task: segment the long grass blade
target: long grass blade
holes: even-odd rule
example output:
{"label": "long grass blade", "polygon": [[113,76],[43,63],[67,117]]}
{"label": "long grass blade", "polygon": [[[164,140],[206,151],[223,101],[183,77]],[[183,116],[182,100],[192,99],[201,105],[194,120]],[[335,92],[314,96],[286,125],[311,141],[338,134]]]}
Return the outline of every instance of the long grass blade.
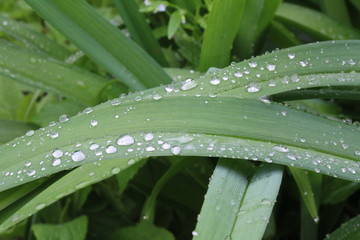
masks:
{"label": "long grass blade", "polygon": [[340,40],[345,39],[360,39],[360,32],[356,29],[340,23],[334,20],[322,13],[303,7],[293,4],[287,3],[283,3],[278,7],[276,14],[276,18],[285,23],[289,23],[298,28],[315,36],[320,40],[327,40],[336,39]]}
{"label": "long grass blade", "polygon": [[360,215],[357,215],[357,216],[353,218],[345,223],[339,228],[325,238],[324,240],[356,240],[360,238],[360,230],[359,226],[360,222]]}
{"label": "long grass blade", "polygon": [[343,0],[321,0],[320,2],[320,6],[323,12],[330,17],[343,24],[351,26],[351,23],[347,9],[346,2]]}
{"label": "long grass blade", "polygon": [[224,67],[228,65],[230,61],[230,53],[236,33],[239,28],[241,18],[243,14],[245,3],[247,1],[241,0],[215,0],[212,7],[209,17],[206,30],[205,29],[203,43],[201,50],[199,70],[202,71],[206,71],[210,67]]}
{"label": "long grass blade", "polygon": [[154,87],[166,83],[170,83],[171,79],[164,72],[159,65],[138,46],[124,35],[117,29],[103,18],[89,5],[84,0],[78,1],[66,0],[62,1],[50,0],[27,0],[26,2],[36,11],[83,51],[97,63],[119,78],[130,87],[135,90],[142,90],[146,88]]}
{"label": "long grass blade", "polygon": [[121,16],[124,21],[132,39],[144,49],[145,49],[147,53],[163,66],[168,66],[167,60],[166,60],[161,48],[154,35],[151,29],[147,23],[145,18],[142,13],[139,12],[139,7],[136,2],[137,1],[131,0],[112,0],[115,6],[119,12]]}

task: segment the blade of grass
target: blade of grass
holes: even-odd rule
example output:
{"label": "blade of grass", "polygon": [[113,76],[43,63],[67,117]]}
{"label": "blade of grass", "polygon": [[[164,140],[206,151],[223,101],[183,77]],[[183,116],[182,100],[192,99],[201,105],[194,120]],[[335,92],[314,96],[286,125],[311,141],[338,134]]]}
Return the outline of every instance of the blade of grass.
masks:
{"label": "blade of grass", "polygon": [[193,233],[194,239],[261,239],[263,235],[276,199],[281,182],[282,176],[282,169],[278,166],[270,166],[270,165],[254,168],[249,162],[236,161],[229,159],[220,159],[211,180],[199,218],[195,231]]}
{"label": "blade of grass", "polygon": [[323,12],[327,15],[340,23],[344,24],[345,25],[351,26],[351,23],[347,9],[346,2],[343,0],[321,0],[320,2],[320,6]]}
{"label": "blade of grass", "polygon": [[228,65],[230,61],[230,53],[235,36],[240,24],[244,9],[245,4],[245,0],[215,0],[209,15],[207,26],[205,31],[201,50],[199,70],[202,71],[206,71],[210,67],[224,67]]}
{"label": "blade of grass", "polygon": [[324,40],[337,39],[341,40],[344,39],[360,39],[360,32],[356,29],[340,23],[319,12],[307,8],[292,4],[288,3],[284,3],[279,6],[275,15],[277,19],[285,23],[288,23],[298,28],[315,36],[320,40]]}
{"label": "blade of grass", "polygon": [[13,79],[19,82],[61,95],[68,97],[77,102],[87,105],[95,105],[98,101],[99,91],[106,85],[107,81],[99,76],[82,69],[71,66],[51,58],[46,55],[37,52],[31,51],[9,43],[5,41],[0,41],[0,75]]}
{"label": "blade of grass", "polygon": [[296,46],[301,44],[301,42],[296,38],[295,34],[288,29],[280,22],[276,20],[272,20],[270,24],[269,29],[268,35],[270,38],[276,45],[277,46],[281,48],[286,48]]}
{"label": "blade of grass", "polygon": [[61,1],[53,0],[27,0],[26,2],[36,11],[83,51],[94,61],[116,76],[134,90],[141,90],[162,84],[171,82],[170,78],[152,58],[147,55],[145,51],[125,36],[114,26],[101,17],[92,7],[83,0],[79,1],[65,0]]}
{"label": "blade of grass", "polygon": [[70,56],[71,52],[59,44],[53,41],[48,38],[43,34],[29,27],[29,25],[18,22],[4,15],[0,14],[0,31],[5,33],[12,37],[21,42],[26,46],[34,49],[39,50],[51,56],[60,60],[63,60]]}
{"label": "blade of grass", "polygon": [[356,240],[360,238],[360,230],[359,226],[360,222],[360,215],[357,215],[357,216],[348,221],[343,224],[336,230],[325,238],[324,240]]}
{"label": "blade of grass", "polygon": [[139,12],[139,7],[136,2],[137,1],[131,0],[112,0],[115,6],[119,12],[129,32],[132,39],[140,46],[152,57],[160,64],[165,67],[169,65],[168,64],[162,51],[160,46],[146,21],[146,20],[142,13]]}
{"label": "blade of grass", "polygon": [[360,11],[360,2],[356,0],[350,0],[351,3],[355,6],[358,11]]}
{"label": "blade of grass", "polygon": [[257,52],[258,48],[257,44],[259,43],[260,39],[273,17],[278,6],[283,0],[253,0],[251,1],[246,1],[244,8],[245,14],[242,15],[241,23],[237,32],[236,37],[234,43],[234,48],[235,52],[241,59],[245,59],[249,58],[254,55],[255,52]]}
{"label": "blade of grass", "polygon": [[36,126],[31,124],[12,120],[8,120],[0,119],[0,144],[3,144],[15,138],[25,134],[26,132],[37,128]]}

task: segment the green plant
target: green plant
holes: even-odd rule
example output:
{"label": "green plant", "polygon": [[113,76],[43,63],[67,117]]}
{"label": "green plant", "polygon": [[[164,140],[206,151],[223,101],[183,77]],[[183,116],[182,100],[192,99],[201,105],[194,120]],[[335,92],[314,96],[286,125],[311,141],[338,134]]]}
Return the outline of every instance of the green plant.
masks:
{"label": "green plant", "polygon": [[[47,239],[96,239],[100,236],[107,239],[251,239],[322,239],[350,217],[355,217],[327,238],[357,239],[360,233],[356,227],[359,223],[360,145],[359,109],[356,105],[360,96],[360,31],[352,24],[359,10],[349,14],[346,3],[358,8],[356,1],[308,1],[308,7],[277,1],[256,0],[252,1],[217,0],[211,1],[146,1],[142,3],[132,0],[94,1],[102,16],[84,0],[25,0],[30,6],[55,28],[38,24],[38,17],[24,10],[23,19],[48,34],[41,34],[32,28],[5,15],[0,15],[0,77],[2,105],[0,112],[1,140],[0,154],[0,231],[4,239],[26,238]],[[13,9],[12,4],[3,2],[0,9]],[[128,31],[136,44],[117,28]],[[118,19],[114,7],[118,8],[123,19]],[[333,40],[301,45],[316,40]],[[322,14],[310,7],[322,8]],[[290,228],[285,221],[295,222]],[[112,21],[114,25],[105,20],[103,15]],[[292,47],[281,50],[276,47]]]}

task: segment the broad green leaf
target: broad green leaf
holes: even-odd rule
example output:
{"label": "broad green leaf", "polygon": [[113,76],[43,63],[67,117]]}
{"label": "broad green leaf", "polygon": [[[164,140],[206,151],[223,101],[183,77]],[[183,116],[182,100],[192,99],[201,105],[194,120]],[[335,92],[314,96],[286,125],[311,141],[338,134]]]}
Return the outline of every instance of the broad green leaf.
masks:
{"label": "broad green leaf", "polygon": [[29,25],[22,23],[18,22],[4,15],[0,14],[0,31],[5,33],[12,37],[21,42],[26,46],[43,52],[51,56],[60,60],[63,60],[68,57],[70,53],[67,49],[55,42],[46,37],[45,35],[33,29]]}
{"label": "broad green leaf", "polygon": [[172,38],[179,27],[181,23],[181,15],[179,11],[176,11],[171,14],[168,27],[168,31],[167,34],[169,39]]}
{"label": "broad green leaf", "polygon": [[320,5],[323,12],[330,17],[343,24],[347,25],[351,25],[351,23],[347,9],[346,2],[343,0],[320,0]]}
{"label": "broad green leaf", "polygon": [[140,222],[140,223],[134,226],[132,226],[120,229],[114,232],[111,236],[106,239],[109,240],[116,240],[120,239],[125,240],[135,240],[133,239],[140,240],[156,239],[167,240],[175,240],[175,238],[172,234],[172,233],[167,230],[163,228],[158,227],[150,223],[146,222]]}
{"label": "broad green leaf", "polygon": [[274,205],[281,181],[282,177],[282,171],[280,167],[276,166],[266,166],[255,168],[250,163],[232,160],[233,159],[220,159],[211,179],[208,191],[205,197],[205,201],[202,208],[195,231],[193,231],[193,239],[262,239],[263,234],[270,217],[271,212]]}
{"label": "broad green leaf", "polygon": [[152,87],[171,82],[170,77],[165,74],[158,64],[150,57],[140,47],[130,40],[115,27],[104,19],[84,0],[79,1],[67,0],[60,1],[54,0],[26,0],[27,3],[45,19],[51,23],[55,28],[61,32],[71,41],[76,45],[94,61],[105,68],[120,79],[130,87],[135,90],[141,90]]}
{"label": "broad green leaf", "polygon": [[336,230],[325,238],[324,240],[356,240],[360,238],[360,230],[359,226],[360,222],[360,215],[357,215],[357,216],[348,221],[343,224]]}
{"label": "broad green leaf", "polygon": [[10,120],[6,120],[0,119],[0,144],[3,144],[15,138],[25,134],[26,132],[37,128],[35,125],[18,121]]}
{"label": "broad green leaf", "polygon": [[167,66],[168,64],[163,53],[161,48],[154,35],[151,29],[147,23],[145,18],[142,13],[139,12],[139,7],[135,0],[113,0],[113,4],[114,3],[121,16],[124,21],[132,39],[140,46],[147,51],[148,54],[156,60],[163,66]]}
{"label": "broad green leaf", "polygon": [[199,70],[204,72],[211,67],[226,67],[230,62],[230,53],[235,36],[240,24],[241,19],[244,11],[245,1],[243,0],[215,0],[210,11],[206,29],[204,33],[202,46],[201,50]]}
{"label": "broad green leaf", "polygon": [[277,10],[275,16],[279,20],[297,27],[302,30],[311,34],[312,34],[320,40],[324,40],[337,39],[341,40],[344,39],[360,39],[360,32],[356,29],[340,23],[330,18],[324,14],[311,9],[296,5],[288,3],[282,3]]}
{"label": "broad green leaf", "polygon": [[106,85],[106,80],[101,77],[82,69],[68,65],[40,53],[28,50],[1,40],[0,45],[0,75],[10,78],[22,83],[71,98],[75,101],[88,105],[95,105],[98,101],[97,97],[100,90]]}
{"label": "broad green leaf", "polygon": [[81,216],[71,221],[61,224],[36,224],[32,226],[32,230],[37,240],[60,240],[64,239],[79,240],[85,240],[86,236],[88,221],[86,216]]}
{"label": "broad green leaf", "polygon": [[319,218],[317,209],[317,205],[312,187],[311,181],[309,177],[307,172],[301,169],[290,167],[289,168],[289,169],[294,179],[297,184],[300,194],[300,195],[312,218],[317,220],[318,221]]}
{"label": "broad green leaf", "polygon": [[242,59],[246,59],[251,57],[258,49],[258,45],[261,37],[274,16],[276,10],[278,6],[283,0],[253,0],[251,1],[246,1],[244,8],[245,14],[243,14],[239,28],[237,32],[234,44],[235,51],[237,55]]}

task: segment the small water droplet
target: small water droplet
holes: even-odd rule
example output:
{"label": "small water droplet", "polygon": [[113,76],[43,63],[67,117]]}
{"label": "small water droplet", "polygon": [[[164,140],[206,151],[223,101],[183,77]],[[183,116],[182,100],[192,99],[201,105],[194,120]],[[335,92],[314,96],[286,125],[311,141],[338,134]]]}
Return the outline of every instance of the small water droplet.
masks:
{"label": "small water droplet", "polygon": [[90,122],[91,126],[95,127],[96,126],[98,125],[98,121],[96,120],[91,120]]}
{"label": "small water droplet", "polygon": [[34,170],[31,170],[27,171],[27,174],[28,176],[32,176],[36,174],[36,171]]}
{"label": "small water droplet", "polygon": [[237,70],[234,74],[235,77],[239,78],[243,76],[244,75],[240,72],[238,71]]}
{"label": "small water droplet", "polygon": [[37,210],[38,211],[44,208],[46,205],[45,203],[41,203],[39,204],[34,208]]}
{"label": "small water droplet", "polygon": [[94,111],[93,110],[91,107],[89,107],[85,109],[84,108],[83,113],[88,114]]}
{"label": "small water droplet", "polygon": [[302,67],[306,67],[308,64],[309,63],[305,60],[300,61],[299,63]]}
{"label": "small water droplet", "polygon": [[170,85],[165,87],[165,91],[169,93],[173,91],[174,89],[174,87]]}
{"label": "small water droplet", "polygon": [[34,135],[35,131],[34,130],[30,130],[26,132],[26,136],[30,136],[29,137]]}
{"label": "small water droplet", "polygon": [[57,166],[61,164],[61,160],[59,159],[54,159],[52,162],[52,166]]}
{"label": "small water droplet", "polygon": [[220,84],[221,80],[220,82],[220,79],[216,78],[212,79],[210,81],[211,86],[212,85],[216,85]]}
{"label": "small water droplet", "polygon": [[255,93],[260,91],[260,89],[259,85],[258,85],[254,83],[250,83],[247,87],[247,92],[251,93]]}
{"label": "small water droplet", "polygon": [[95,150],[99,148],[99,145],[95,143],[94,143],[90,145],[89,148],[91,150]]}
{"label": "small water droplet", "polygon": [[289,53],[288,56],[289,59],[294,59],[296,55],[292,53]]}
{"label": "small water droplet", "polygon": [[150,141],[154,139],[154,137],[152,133],[149,133],[145,135],[144,138],[145,141]]}
{"label": "small water droplet", "polygon": [[23,164],[27,167],[31,166],[32,163],[29,161],[27,161]]}
{"label": "small water droplet", "polygon": [[48,135],[53,139],[55,139],[59,136],[58,132],[52,132]]}
{"label": "small water droplet", "polygon": [[68,121],[69,119],[69,117],[68,116],[64,114],[65,115],[61,115],[59,118],[59,122],[63,123]]}
{"label": "small water droplet", "polygon": [[73,152],[71,155],[72,160],[75,162],[77,162],[85,160],[86,156],[85,155],[82,151],[78,150],[78,151]]}
{"label": "small water droplet", "polygon": [[286,146],[278,145],[274,147],[273,148],[273,149],[279,152],[285,152],[283,153],[289,152],[289,150]]}
{"label": "small water droplet", "polygon": [[155,147],[151,146],[148,146],[148,148],[147,146],[145,150],[148,152],[150,152],[155,151]]}
{"label": "small water droplet", "polygon": [[192,236],[198,236],[198,232],[194,231],[192,231]]}
{"label": "small water droplet", "polygon": [[266,64],[266,68],[270,71],[274,71],[276,67],[276,65],[272,64],[268,64],[270,63]]}
{"label": "small water droplet", "polygon": [[254,68],[258,66],[256,65],[258,65],[256,61],[251,61],[248,63],[249,67]]}
{"label": "small water droplet", "polygon": [[111,145],[110,145],[106,147],[105,152],[109,154],[112,154],[117,152],[117,148]]}
{"label": "small water droplet", "polygon": [[131,159],[128,161],[128,165],[132,165],[136,162],[135,159]]}
{"label": "small water droplet", "polygon": [[129,135],[125,135],[120,137],[116,140],[116,144],[120,145],[121,146],[127,146],[133,144],[135,141],[133,137]]}
{"label": "small water droplet", "polygon": [[63,152],[64,151],[57,149],[53,151],[52,156],[56,158],[61,158],[63,156]]}
{"label": "small water droplet", "polygon": [[111,169],[111,173],[114,174],[114,175],[119,173],[120,172],[120,168],[116,167],[115,167]]}
{"label": "small water droplet", "polygon": [[152,99],[157,100],[159,100],[163,97],[159,94],[154,94],[152,97]]}
{"label": "small water droplet", "polygon": [[173,155],[179,155],[181,151],[181,148],[177,146],[172,148],[170,149],[172,150],[170,150]]}
{"label": "small water droplet", "polygon": [[264,198],[262,199],[260,204],[263,205],[271,205],[271,201],[267,198]]}

